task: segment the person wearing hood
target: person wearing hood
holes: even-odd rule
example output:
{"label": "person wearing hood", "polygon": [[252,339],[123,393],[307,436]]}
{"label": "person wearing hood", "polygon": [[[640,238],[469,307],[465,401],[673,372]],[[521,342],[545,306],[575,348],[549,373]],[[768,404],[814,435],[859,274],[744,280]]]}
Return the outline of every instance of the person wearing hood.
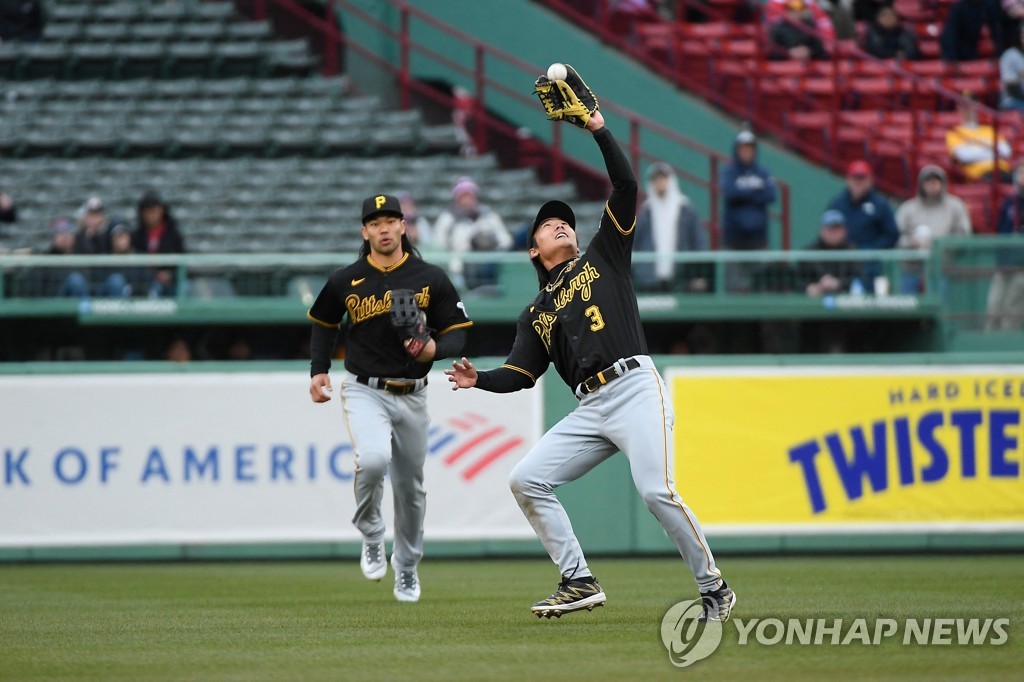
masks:
{"label": "person wearing hood", "polygon": [[[725,200],[722,223],[725,248],[729,250],[763,250],[768,248],[769,206],[777,200],[776,183],[769,171],[757,162],[757,138],[751,130],[743,129],[736,137],[733,150],[733,162],[722,170],[720,178],[720,191]],[[755,268],[746,263],[730,263],[726,268],[727,289],[731,291],[742,290],[749,286],[749,280]]]}
{"label": "person wearing hood", "polygon": [[497,282],[497,265],[493,263],[482,263],[466,264],[460,256],[469,252],[506,251],[512,246],[512,237],[499,214],[479,200],[479,186],[469,177],[460,177],[453,186],[450,205],[438,217],[434,225],[433,238],[436,245],[450,253],[449,271],[457,287],[477,288],[483,286],[494,286]]}
{"label": "person wearing hood", "polygon": [[[169,207],[155,191],[148,191],[140,198],[137,208],[137,224],[133,234],[132,247],[138,254],[177,254],[186,252],[184,240]],[[174,268],[156,269],[149,293],[150,297],[175,294],[176,288]]]}
{"label": "person wearing hood", "polygon": [[[954,235],[968,235],[972,233],[971,220],[964,202],[947,191],[948,180],[945,171],[939,166],[925,165],[918,175],[917,195],[903,203],[897,211],[896,219],[900,232],[899,248],[929,250],[933,239]],[[914,294],[920,292],[922,280],[920,263],[907,263],[901,276],[901,293]]]}
{"label": "person wearing hood", "polygon": [[1019,331],[1024,323],[1024,162],[1016,167],[1012,176],[1014,192],[1006,197],[1000,208],[997,230],[998,235],[1022,238],[1020,247],[999,248],[996,255],[997,268],[993,276],[987,298],[987,310],[986,331]]}
{"label": "person wearing hood", "polygon": [[775,181],[770,172],[757,162],[757,139],[753,132],[744,129],[736,137],[733,152],[733,162],[723,169],[720,180],[720,189],[724,199],[723,229],[725,247],[734,250],[758,250],[767,248],[769,219],[768,207],[778,199]]}
{"label": "person wearing hood", "polygon": [[[675,172],[667,163],[653,163],[647,174],[646,197],[637,216],[634,252],[647,252],[656,254],[654,262],[637,262],[633,264],[634,279],[639,289],[658,291],[671,291],[676,280],[677,268],[674,257],[676,253],[684,252],[704,251],[708,250],[708,236],[701,224],[700,218],[688,197],[681,192]],[[694,266],[677,266],[684,273],[685,289],[693,291],[707,291],[708,279],[705,274],[694,272]]]}
{"label": "person wearing hood", "polygon": [[965,204],[961,199],[948,193],[948,181],[946,173],[941,167],[934,165],[925,165],[919,173],[916,196],[904,202],[899,208],[896,214],[896,220],[900,233],[898,248],[922,249],[926,250],[930,248],[932,239],[954,235],[968,235],[972,233],[972,224]]}

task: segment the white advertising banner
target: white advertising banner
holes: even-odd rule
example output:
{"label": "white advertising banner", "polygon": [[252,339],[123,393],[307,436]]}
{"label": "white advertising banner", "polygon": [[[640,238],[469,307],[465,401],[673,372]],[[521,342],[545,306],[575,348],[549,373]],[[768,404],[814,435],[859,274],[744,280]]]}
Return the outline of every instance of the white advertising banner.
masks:
{"label": "white advertising banner", "polygon": [[[354,511],[353,475],[354,454],[337,396],[327,404],[313,405],[308,396],[308,379],[300,373],[257,373],[26,376],[0,378],[0,547],[126,544],[330,541],[360,540],[351,522]],[[432,372],[427,390],[431,424],[425,474],[427,494],[426,538],[436,540],[534,538],[508,487],[508,473],[542,434],[542,391],[538,388],[503,396],[477,391],[451,391],[442,372]],[[386,483],[383,508],[390,535],[394,515],[390,485]],[[341,375],[332,379],[337,393]]]}

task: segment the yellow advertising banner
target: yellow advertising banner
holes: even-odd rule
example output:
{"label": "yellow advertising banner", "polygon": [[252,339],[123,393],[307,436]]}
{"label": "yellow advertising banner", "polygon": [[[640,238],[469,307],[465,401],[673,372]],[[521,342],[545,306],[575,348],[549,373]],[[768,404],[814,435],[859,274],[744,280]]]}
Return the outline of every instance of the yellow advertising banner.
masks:
{"label": "yellow advertising banner", "polygon": [[[994,368],[900,367],[681,370],[668,373],[676,414],[674,434],[677,486],[706,526],[727,531],[773,527],[818,529],[870,527],[884,525],[1024,528],[1024,366]],[[696,484],[714,478],[714,486]]]}

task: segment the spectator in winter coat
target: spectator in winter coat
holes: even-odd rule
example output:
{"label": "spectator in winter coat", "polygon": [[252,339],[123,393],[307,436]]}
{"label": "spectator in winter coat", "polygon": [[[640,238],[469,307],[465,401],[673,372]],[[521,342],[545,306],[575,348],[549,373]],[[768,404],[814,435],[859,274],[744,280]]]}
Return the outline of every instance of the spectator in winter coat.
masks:
{"label": "spectator in winter coat", "polygon": [[[138,254],[176,254],[185,252],[184,240],[169,207],[156,192],[148,191],[140,198],[137,208],[137,225],[133,233],[132,247]],[[176,291],[175,270],[164,268],[155,271],[149,293],[150,297],[173,295]]]}
{"label": "spectator in winter coat", "polygon": [[94,255],[109,253],[109,244],[107,231],[110,223],[105,207],[100,197],[92,195],[79,209],[77,215],[77,230],[75,242],[75,253],[79,254]]}
{"label": "spectator in winter coat", "polygon": [[[852,280],[859,275],[860,263],[853,261],[820,261],[802,263],[799,271],[808,296],[820,296],[848,291]],[[836,209],[829,209],[823,215],[817,239],[805,248],[810,251],[838,251],[855,250],[856,246],[849,241],[843,214]]]}
{"label": "spectator in winter coat", "polygon": [[[955,235],[969,235],[972,231],[971,221],[964,202],[947,191],[948,180],[945,172],[940,166],[928,165],[922,168],[919,174],[917,195],[903,203],[897,211],[896,219],[900,232],[899,248],[930,251],[932,239]],[[905,263],[900,284],[900,292],[908,294],[915,294],[921,292],[922,276],[920,263]]]}
{"label": "spectator in winter coat", "polygon": [[733,162],[723,169],[720,180],[720,189],[724,199],[723,225],[725,248],[735,250],[756,250],[768,248],[769,206],[776,201],[777,191],[775,182],[769,171],[757,162],[757,140],[753,132],[744,129],[736,137],[733,153]]}
{"label": "spectator in winter coat", "polygon": [[899,248],[926,249],[930,248],[932,239],[955,235],[969,235],[972,231],[971,219],[964,203],[960,198],[947,193],[948,179],[945,172],[940,166],[926,165],[921,170],[918,177],[918,189],[915,197],[904,202],[897,211],[896,220],[900,233]]}
{"label": "spectator in winter coat", "polygon": [[1001,89],[1000,107],[1005,110],[1013,109],[1024,112],[1024,23],[1015,32],[1016,42],[1001,55],[999,62]]}
{"label": "spectator in winter coat", "polygon": [[501,217],[493,210],[479,201],[477,184],[467,177],[460,177],[453,187],[451,205],[439,215],[434,225],[433,238],[435,245],[451,254],[449,271],[456,286],[472,289],[487,286],[494,286],[497,282],[498,268],[496,263],[478,263],[466,264],[460,255],[470,252],[507,251],[512,243],[512,237],[506,228]]}
{"label": "spectator in winter coat", "polygon": [[997,231],[1000,236],[1013,236],[1021,239],[1021,247],[999,248],[996,258],[997,267],[990,285],[987,301],[988,316],[985,327],[986,331],[1019,331],[1024,323],[1024,164],[1019,164],[1013,172],[1014,193],[1005,199],[1000,209]]}
{"label": "spectator in winter coat", "polygon": [[828,55],[821,40],[817,35],[815,11],[825,13],[819,6],[810,6],[803,0],[787,0],[782,18],[769,27],[769,37],[772,44],[772,58],[780,59],[819,60],[827,59]]}
{"label": "spectator in winter coat", "polygon": [[855,160],[848,167],[846,177],[847,188],[832,200],[828,208],[838,210],[843,214],[850,241],[860,249],[889,249],[894,247],[899,238],[899,232],[892,209],[882,195],[874,189],[872,172],[869,165],[863,160]]}
{"label": "spectator in winter coat", "polygon": [[1002,38],[1001,33],[1000,10],[998,0],[960,0],[950,7],[940,35],[940,51],[943,60],[953,62],[976,60],[980,58],[979,47],[983,28],[987,26],[992,39],[998,46]]}
{"label": "spectator in winter coat", "polygon": [[655,262],[633,263],[634,280],[638,289],[654,291],[673,291],[676,280],[682,280],[682,288],[692,291],[706,291],[709,287],[709,273],[698,264],[676,264],[674,258],[676,253],[708,250],[708,237],[701,224],[700,218],[689,199],[680,190],[677,178],[671,166],[661,162],[652,164],[647,175],[646,198],[638,212],[634,240],[634,253],[648,252],[656,254]]}
{"label": "spectator in winter coat", "polygon": [[864,50],[868,53],[880,59],[892,59],[915,60],[921,58],[914,32],[903,26],[896,12],[890,7],[882,7],[877,14],[875,21],[870,24],[865,37]]}
{"label": "spectator in winter coat", "polygon": [[[946,143],[951,157],[957,162],[960,171],[969,181],[989,180],[995,172],[1003,182],[1011,182],[1009,160],[1012,150],[1007,141],[1001,136],[996,140],[995,132],[992,126],[979,124],[977,105],[967,97],[959,102],[958,108],[961,118],[961,123],[946,132]],[[996,162],[996,153],[998,153],[998,168]]]}

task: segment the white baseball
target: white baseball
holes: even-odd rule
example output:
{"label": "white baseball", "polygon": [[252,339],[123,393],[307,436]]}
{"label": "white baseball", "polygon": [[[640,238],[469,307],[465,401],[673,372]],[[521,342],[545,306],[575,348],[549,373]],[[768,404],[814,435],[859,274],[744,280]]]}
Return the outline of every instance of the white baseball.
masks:
{"label": "white baseball", "polygon": [[546,76],[551,80],[564,80],[567,76],[567,70],[564,64],[560,63],[554,63],[549,66]]}

